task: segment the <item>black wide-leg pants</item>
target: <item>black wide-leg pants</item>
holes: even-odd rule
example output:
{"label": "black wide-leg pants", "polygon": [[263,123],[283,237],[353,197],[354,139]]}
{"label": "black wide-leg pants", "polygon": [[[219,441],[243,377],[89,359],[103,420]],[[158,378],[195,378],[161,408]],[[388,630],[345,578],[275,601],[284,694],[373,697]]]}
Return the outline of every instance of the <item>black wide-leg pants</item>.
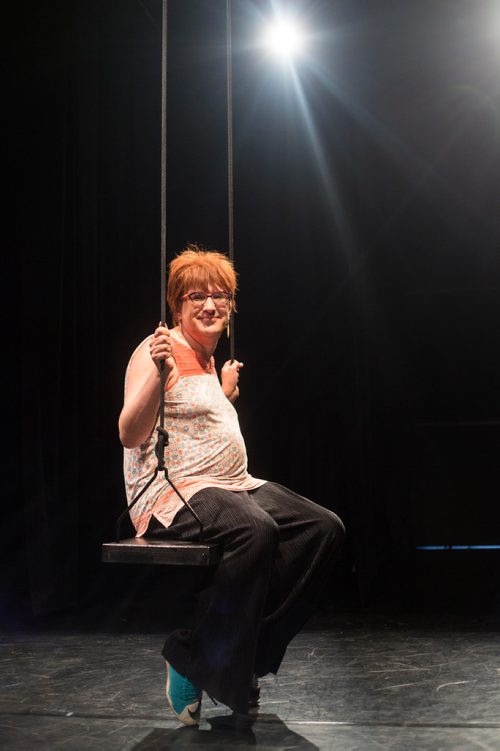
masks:
{"label": "black wide-leg pants", "polygon": [[[164,657],[180,673],[217,700],[239,713],[247,713],[252,674],[263,675],[277,672],[289,643],[312,613],[332,570],[344,537],[344,525],[334,513],[277,484],[269,482],[250,492],[233,492],[211,487],[195,494],[190,502],[204,525],[206,542],[220,544],[222,556],[207,587],[199,593],[193,626],[190,630],[176,630],[168,635],[163,650]],[[187,509],[182,508],[166,532],[180,539],[197,540],[199,531],[198,525]]]}

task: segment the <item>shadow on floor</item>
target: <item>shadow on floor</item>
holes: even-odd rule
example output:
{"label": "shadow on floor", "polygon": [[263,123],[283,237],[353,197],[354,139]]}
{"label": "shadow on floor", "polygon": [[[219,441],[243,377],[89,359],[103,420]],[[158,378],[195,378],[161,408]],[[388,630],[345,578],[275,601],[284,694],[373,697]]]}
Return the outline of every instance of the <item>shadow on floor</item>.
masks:
{"label": "shadow on floor", "polygon": [[[263,714],[256,717],[238,718],[231,716],[217,716],[206,719],[201,728],[182,727],[174,730],[156,728],[132,748],[136,751],[160,751],[160,749],[189,749],[195,746],[205,747],[215,751],[219,749],[237,749],[241,751],[252,748],[283,749],[292,748],[296,751],[319,751],[318,747],[303,737],[291,730],[275,714]],[[205,722],[211,727],[204,729]]]}

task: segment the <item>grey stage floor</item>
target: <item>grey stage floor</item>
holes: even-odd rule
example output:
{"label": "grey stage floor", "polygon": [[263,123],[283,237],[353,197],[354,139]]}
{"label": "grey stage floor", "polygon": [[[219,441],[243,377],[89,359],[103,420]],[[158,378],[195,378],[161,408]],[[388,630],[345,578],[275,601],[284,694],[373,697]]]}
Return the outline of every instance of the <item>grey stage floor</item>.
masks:
{"label": "grey stage floor", "polygon": [[66,628],[4,632],[1,643],[0,749],[70,749],[75,750],[182,749],[200,745],[209,749],[314,749],[342,751],[358,749],[410,750],[500,749],[500,636],[496,622],[477,618],[389,617],[355,614],[319,619],[297,637],[290,646],[279,676],[262,679],[262,706],[247,727],[235,727],[228,710],[204,697],[201,729],[184,728],[175,720],[164,699],[164,669],[160,653],[162,634],[140,632],[132,628],[112,633],[88,629],[80,632]]}

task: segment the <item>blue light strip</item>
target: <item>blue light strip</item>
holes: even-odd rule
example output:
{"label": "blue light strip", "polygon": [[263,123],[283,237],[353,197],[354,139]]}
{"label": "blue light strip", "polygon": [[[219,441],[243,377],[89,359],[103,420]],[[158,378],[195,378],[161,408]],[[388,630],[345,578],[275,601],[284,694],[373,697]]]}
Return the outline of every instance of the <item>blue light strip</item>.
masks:
{"label": "blue light strip", "polygon": [[425,551],[460,550],[500,550],[500,544],[496,545],[491,544],[489,545],[439,545],[417,546],[416,549]]}

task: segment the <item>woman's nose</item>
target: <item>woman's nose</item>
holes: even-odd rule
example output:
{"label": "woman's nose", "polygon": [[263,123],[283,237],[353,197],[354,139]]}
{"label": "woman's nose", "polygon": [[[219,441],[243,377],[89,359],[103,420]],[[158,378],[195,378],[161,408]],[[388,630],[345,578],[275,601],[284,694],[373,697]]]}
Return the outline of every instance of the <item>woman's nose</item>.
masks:
{"label": "woman's nose", "polygon": [[203,309],[214,310],[215,306],[212,298],[209,294],[203,306]]}

